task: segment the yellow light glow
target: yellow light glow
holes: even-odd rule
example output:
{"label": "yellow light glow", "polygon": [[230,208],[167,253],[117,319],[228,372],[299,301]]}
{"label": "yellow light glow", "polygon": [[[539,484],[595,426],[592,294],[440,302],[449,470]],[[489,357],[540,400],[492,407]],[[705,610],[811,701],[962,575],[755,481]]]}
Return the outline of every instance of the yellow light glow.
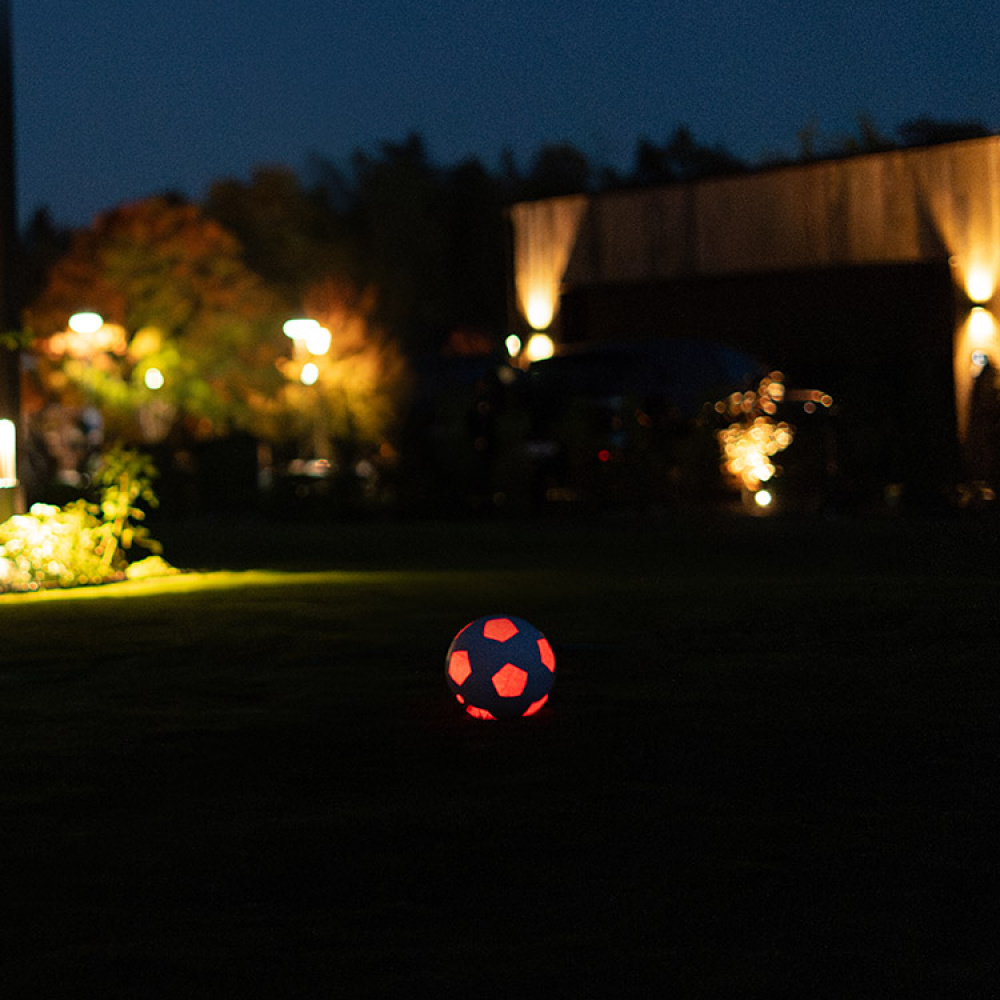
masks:
{"label": "yellow light glow", "polygon": [[760,490],[754,494],[754,502],[759,506],[763,508],[769,507],[773,500],[772,494],[767,490]]}
{"label": "yellow light glow", "polygon": [[757,490],[761,483],[769,481],[778,471],[770,458],[790,446],[794,437],[792,429],[787,423],[781,422],[776,424],[767,417],[756,417],[750,427],[736,421],[718,433],[724,459],[724,467],[729,476],[748,490]]}
{"label": "yellow light glow", "polygon": [[991,344],[996,332],[996,320],[991,311],[983,307],[977,306],[971,310],[968,323],[969,335],[974,345],[980,347]]}
{"label": "yellow light glow", "polygon": [[1000,359],[1000,329],[996,318],[987,307],[974,307],[965,317],[956,330],[954,344],[953,372],[955,384],[955,404],[959,438],[964,441],[968,428],[969,405],[974,381],[981,371],[987,359]]}
{"label": "yellow light glow", "polygon": [[14,423],[8,419],[2,419],[0,423],[0,488],[14,488],[18,482],[16,474],[16,433]]}
{"label": "yellow light glow", "polygon": [[68,323],[69,329],[76,333],[87,334],[92,334],[97,332],[104,324],[103,318],[99,313],[87,311],[74,314],[70,317]]}
{"label": "yellow light glow", "polygon": [[510,357],[515,357],[520,353],[522,345],[520,338],[514,334],[510,334],[505,341],[505,345],[507,352]]}
{"label": "yellow light glow", "polygon": [[992,299],[996,290],[996,281],[992,270],[984,266],[970,268],[965,283],[966,293],[971,301],[975,303],[986,303]]}
{"label": "yellow light glow", "polygon": [[554,344],[552,340],[548,335],[541,333],[536,333],[529,340],[525,350],[525,355],[529,362],[539,361],[552,357],[554,353]]}
{"label": "yellow light glow", "polygon": [[154,391],[161,389],[165,383],[165,378],[163,374],[158,368],[152,367],[147,370],[144,376],[144,382],[147,388]]}
{"label": "yellow light glow", "polygon": [[314,362],[307,362],[302,368],[300,375],[300,381],[305,385],[309,386],[313,385],[318,381],[319,375],[319,368]]}
{"label": "yellow light glow", "polygon": [[555,308],[555,299],[552,293],[541,290],[536,290],[530,294],[526,306],[525,314],[528,322],[534,330],[539,331],[547,329],[551,324],[554,316]]}
{"label": "yellow light glow", "polygon": [[330,330],[317,324],[314,328],[310,329],[306,334],[305,339],[305,344],[309,353],[315,356],[320,356],[324,355],[329,351],[332,339]]}
{"label": "yellow light glow", "polygon": [[285,335],[294,340],[302,339],[305,340],[315,331],[320,328],[320,324],[314,319],[298,318],[294,318],[286,321],[283,325],[283,331]]}

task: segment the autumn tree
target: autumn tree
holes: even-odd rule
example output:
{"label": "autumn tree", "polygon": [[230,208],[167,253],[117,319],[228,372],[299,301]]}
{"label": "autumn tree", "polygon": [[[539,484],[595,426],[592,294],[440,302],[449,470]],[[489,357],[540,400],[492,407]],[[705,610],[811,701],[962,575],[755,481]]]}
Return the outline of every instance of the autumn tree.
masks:
{"label": "autumn tree", "polygon": [[376,296],[373,288],[361,289],[347,278],[330,276],[311,287],[304,297],[304,314],[330,333],[327,349],[315,356],[302,344],[279,365],[286,379],[282,389],[269,406],[272,439],[297,439],[312,457],[332,460],[336,467],[344,469],[363,456],[379,454],[384,459],[395,453],[392,442],[400,421],[410,382],[408,363],[397,342],[382,331],[376,322]]}
{"label": "autumn tree", "polygon": [[[162,195],[123,206],[97,218],[91,227],[75,233],[68,251],[53,264],[43,291],[25,311],[24,321],[35,336],[42,389],[52,397],[74,392],[100,404],[110,433],[131,441],[143,438],[138,419],[154,399],[144,377],[152,367],[163,374],[163,387],[155,391],[155,402],[161,413],[171,413],[198,437],[218,435],[234,428],[254,430],[261,406],[278,388],[282,380],[275,363],[287,345],[280,331],[285,304],[245,262],[239,241],[219,223],[206,217],[197,205]],[[96,310],[121,335],[86,351],[64,336],[69,317],[82,309]]]}

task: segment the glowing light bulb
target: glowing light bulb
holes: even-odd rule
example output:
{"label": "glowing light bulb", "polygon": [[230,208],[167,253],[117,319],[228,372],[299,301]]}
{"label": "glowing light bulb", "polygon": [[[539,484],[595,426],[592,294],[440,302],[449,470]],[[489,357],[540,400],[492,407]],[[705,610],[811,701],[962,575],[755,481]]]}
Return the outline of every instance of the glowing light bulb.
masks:
{"label": "glowing light bulb", "polygon": [[328,329],[317,324],[306,333],[305,340],[306,347],[310,354],[316,356],[320,356],[324,355],[328,352],[331,345],[331,333]]}
{"label": "glowing light bulb", "polygon": [[538,290],[530,295],[526,304],[525,315],[532,328],[539,331],[546,329],[551,325],[554,315],[554,307],[553,296],[546,291]]}
{"label": "glowing light bulb", "polygon": [[76,333],[87,334],[96,333],[104,324],[103,318],[99,313],[87,311],[74,314],[69,318],[68,323],[69,329]]}
{"label": "glowing light bulb", "polygon": [[146,371],[144,378],[144,382],[147,388],[154,391],[161,389],[165,383],[165,378],[162,372],[158,368],[152,367]]}
{"label": "glowing light bulb", "polygon": [[284,334],[294,340],[301,339],[306,339],[321,326],[316,320],[310,319],[297,318],[287,320],[283,325],[283,330]]}
{"label": "glowing light bulb", "polygon": [[546,359],[552,357],[554,353],[554,344],[552,340],[548,335],[540,333],[536,333],[529,340],[525,352],[527,359],[532,362]]}
{"label": "glowing light bulb", "polygon": [[319,368],[314,362],[307,362],[303,367],[300,374],[300,381],[305,385],[309,386],[313,385],[318,381],[319,375]]}
{"label": "glowing light bulb", "polygon": [[967,295],[972,302],[981,304],[987,302],[993,297],[995,290],[995,282],[993,274],[988,268],[978,267],[969,271],[965,282]]}

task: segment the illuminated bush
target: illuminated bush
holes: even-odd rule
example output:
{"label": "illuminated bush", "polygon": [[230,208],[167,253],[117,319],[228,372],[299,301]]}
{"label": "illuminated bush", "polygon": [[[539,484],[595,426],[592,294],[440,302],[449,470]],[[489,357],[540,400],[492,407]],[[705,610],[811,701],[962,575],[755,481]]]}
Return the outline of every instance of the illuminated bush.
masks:
{"label": "illuminated bush", "polygon": [[125,552],[136,543],[156,553],[162,549],[141,523],[145,514],[139,502],[155,505],[156,499],[151,484],[155,471],[148,457],[127,449],[118,448],[106,453],[95,475],[100,494],[96,503],[78,500],[63,508],[42,504],[34,504],[28,514],[16,515],[0,525],[0,590],[33,590],[45,587],[68,587],[113,581],[124,577],[128,564]]}
{"label": "illuminated bush", "polygon": [[833,398],[826,393],[813,390],[788,390],[781,372],[773,372],[761,380],[755,391],[735,392],[715,404],[714,411],[728,423],[716,433],[720,450],[723,475],[728,483],[752,496],[762,505],[770,503],[771,493],[761,488],[783,473],[782,467],[775,462],[775,457],[790,447],[796,437],[796,428],[782,417],[794,404],[803,420],[818,412],[829,412],[833,406]]}

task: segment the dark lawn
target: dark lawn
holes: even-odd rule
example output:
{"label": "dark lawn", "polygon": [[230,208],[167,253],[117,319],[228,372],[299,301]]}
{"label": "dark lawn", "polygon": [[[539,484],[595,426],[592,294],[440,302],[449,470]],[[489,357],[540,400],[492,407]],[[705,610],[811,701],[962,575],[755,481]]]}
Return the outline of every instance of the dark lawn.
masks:
{"label": "dark lawn", "polygon": [[[1000,581],[996,533],[991,523],[700,521],[655,524],[626,520],[266,528],[251,524],[161,530],[173,563],[206,569],[265,569],[61,594],[0,598],[0,781],[4,998],[527,996],[831,997],[997,997],[1000,890],[997,861],[1000,694],[996,650]],[[559,661],[552,707],[519,724],[472,722],[449,698],[442,672],[451,635],[473,617],[499,610],[526,617],[549,634]]]}

